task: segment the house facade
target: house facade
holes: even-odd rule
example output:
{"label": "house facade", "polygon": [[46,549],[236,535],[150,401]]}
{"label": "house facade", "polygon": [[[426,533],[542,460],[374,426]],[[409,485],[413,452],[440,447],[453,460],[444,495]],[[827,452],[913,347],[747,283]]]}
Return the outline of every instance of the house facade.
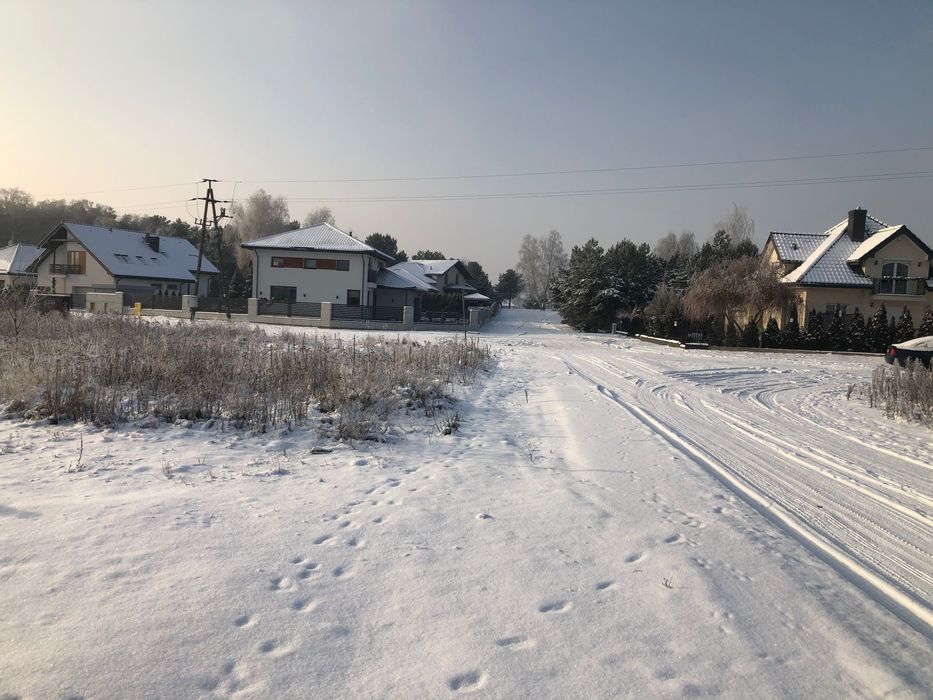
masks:
{"label": "house facade", "polygon": [[372,306],[379,272],[395,261],[390,256],[356,239],[332,225],[323,223],[312,227],[289,231],[242,243],[241,247],[253,253],[253,296],[260,299],[297,302],[329,302],[351,306]]}
{"label": "house facade", "polygon": [[[904,225],[891,226],[872,216],[864,208],[849,211],[849,216],[823,233],[801,233],[771,232],[762,254],[764,263],[780,266],[783,283],[792,285],[798,297],[797,315],[802,324],[811,309],[826,315],[850,316],[857,307],[865,317],[871,314],[883,303],[890,315],[899,316],[906,308],[916,320],[933,304],[933,279],[930,274],[933,263],[933,250]],[[782,328],[787,319],[789,310],[776,311],[774,316]]]}
{"label": "house facade", "polygon": [[418,314],[425,295],[468,294],[477,291],[471,286],[468,272],[459,260],[418,260],[394,264],[392,257],[362,242],[330,224],[324,223],[312,227],[285,232],[240,244],[253,255],[253,297],[270,301],[323,302],[351,306],[403,308],[411,305]]}
{"label": "house facade", "polygon": [[194,294],[207,295],[211,278],[220,272],[205,256],[201,264],[201,289],[195,290],[198,250],[185,239],[106,227],[67,223],[61,223],[39,243],[42,250],[30,268],[37,276],[37,287],[44,292],[59,295],[120,291],[158,293],[173,295]]}
{"label": "house facade", "polygon": [[41,250],[38,246],[27,244],[16,244],[11,242],[8,246],[0,249],[0,289],[7,287],[29,288],[36,286],[36,274],[28,269],[40,254]]}

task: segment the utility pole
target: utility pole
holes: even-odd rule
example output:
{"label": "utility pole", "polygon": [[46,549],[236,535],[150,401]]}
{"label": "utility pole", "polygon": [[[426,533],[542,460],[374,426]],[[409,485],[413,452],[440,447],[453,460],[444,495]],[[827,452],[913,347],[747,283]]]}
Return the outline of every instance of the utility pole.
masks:
{"label": "utility pole", "polygon": [[[212,185],[218,180],[205,178],[201,181],[207,184],[207,191],[204,197],[193,198],[188,201],[204,201],[204,208],[202,218],[196,221],[196,225],[200,225],[201,229],[195,280],[195,295],[199,295],[200,287],[202,262],[207,236],[208,206],[211,210],[212,229],[215,233],[217,248],[217,266],[219,273],[219,279],[221,303],[221,310],[225,312],[229,319],[230,315],[226,299],[226,292],[224,283],[222,261],[222,243],[221,239],[222,231],[220,225],[221,219],[230,218],[226,213],[226,209],[222,207],[219,214],[216,207],[217,203],[226,204],[232,203],[228,200],[215,200]],[[193,320],[195,311],[193,310],[191,315]]]}

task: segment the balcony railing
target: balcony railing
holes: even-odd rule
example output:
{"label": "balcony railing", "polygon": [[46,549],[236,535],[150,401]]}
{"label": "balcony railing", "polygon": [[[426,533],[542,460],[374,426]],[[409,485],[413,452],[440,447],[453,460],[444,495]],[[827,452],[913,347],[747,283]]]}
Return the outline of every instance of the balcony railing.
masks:
{"label": "balcony railing", "polygon": [[76,264],[50,264],[50,274],[81,274],[81,266]]}
{"label": "balcony railing", "polygon": [[873,279],[873,294],[905,295],[914,296],[921,296],[925,294],[927,290],[927,280],[923,278],[888,277]]}

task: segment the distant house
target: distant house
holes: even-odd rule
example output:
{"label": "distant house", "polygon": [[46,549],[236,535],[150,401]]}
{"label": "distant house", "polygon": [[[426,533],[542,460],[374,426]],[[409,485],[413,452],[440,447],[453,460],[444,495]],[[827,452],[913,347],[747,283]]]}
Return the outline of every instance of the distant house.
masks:
{"label": "distant house", "polygon": [[470,296],[477,293],[468,272],[460,260],[453,259],[445,260],[415,260],[398,263],[381,272],[377,280],[376,303],[383,306],[408,305],[414,307],[415,317],[420,319],[422,308],[441,307],[452,304],[456,306],[457,300],[433,299],[431,304],[425,304],[425,297],[440,297],[444,295],[453,295],[462,299],[459,304],[482,304],[489,300],[484,296],[482,301]]}
{"label": "distant house", "polygon": [[[931,276],[933,250],[904,225],[891,226],[872,216],[865,209],[855,209],[844,219],[823,233],[801,233],[771,232],[762,254],[764,262],[778,265],[784,275],[781,281],[793,286],[799,295],[798,318],[802,324],[810,309],[829,315],[850,315],[857,307],[866,316],[883,303],[890,314],[899,315],[906,307],[917,320],[933,301],[933,280]],[[777,320],[783,325],[786,320],[786,310]]]}
{"label": "distant house", "polygon": [[240,247],[253,252],[253,296],[270,300],[300,302],[328,302],[353,306],[371,306],[379,272],[394,261],[390,256],[358,240],[330,224],[324,223],[312,227],[289,231],[242,243]]}
{"label": "distant house", "polygon": [[350,306],[393,307],[414,306],[417,313],[424,295],[475,293],[464,265],[458,260],[419,260],[394,264],[392,257],[362,242],[331,224],[323,223],[312,227],[294,230],[242,243],[240,247],[253,252],[253,296],[270,300],[298,302],[328,302]]}
{"label": "distant house", "polygon": [[[159,292],[166,294],[194,294],[198,250],[185,239],[112,228],[62,222],[40,242],[41,253],[29,268],[37,274],[38,288],[48,293],[63,295],[93,292],[134,291]],[[202,274],[200,296],[208,293],[210,279],[220,272],[205,256],[201,265]]]}
{"label": "distant house", "polygon": [[27,244],[15,244],[11,242],[8,246],[0,249],[0,288],[7,287],[33,287],[36,283],[36,274],[28,269],[40,254],[41,250],[38,246]]}

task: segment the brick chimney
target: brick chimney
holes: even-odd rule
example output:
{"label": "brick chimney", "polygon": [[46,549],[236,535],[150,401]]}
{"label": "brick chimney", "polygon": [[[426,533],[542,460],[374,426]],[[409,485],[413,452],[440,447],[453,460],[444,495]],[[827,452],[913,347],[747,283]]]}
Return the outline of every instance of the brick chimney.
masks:
{"label": "brick chimney", "polygon": [[146,233],[145,236],[145,241],[154,252],[159,252],[160,248],[160,243],[159,236]]}
{"label": "brick chimney", "polygon": [[865,240],[865,228],[867,211],[861,208],[857,208],[848,212],[848,226],[847,228],[850,238],[853,242],[860,243]]}

